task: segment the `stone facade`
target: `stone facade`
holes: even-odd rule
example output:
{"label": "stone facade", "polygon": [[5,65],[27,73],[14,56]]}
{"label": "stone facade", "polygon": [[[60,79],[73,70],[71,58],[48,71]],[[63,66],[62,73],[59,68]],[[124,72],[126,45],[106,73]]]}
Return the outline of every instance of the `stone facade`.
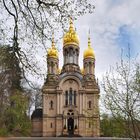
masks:
{"label": "stone facade", "polygon": [[63,46],[63,53],[64,63],[61,72],[58,73],[59,58],[49,55],[47,57],[47,62],[48,72],[46,80],[42,89],[43,95],[43,105],[42,136],[51,137],[66,135],[73,135],[88,136],[86,137],[92,136],[100,137],[99,107],[99,92],[100,92],[98,84],[95,78],[94,72],[95,66],[95,56],[89,57],[84,57],[83,62],[84,72],[81,71],[79,65],[79,57],[80,49],[78,44],[75,45],[75,41],[69,42]]}

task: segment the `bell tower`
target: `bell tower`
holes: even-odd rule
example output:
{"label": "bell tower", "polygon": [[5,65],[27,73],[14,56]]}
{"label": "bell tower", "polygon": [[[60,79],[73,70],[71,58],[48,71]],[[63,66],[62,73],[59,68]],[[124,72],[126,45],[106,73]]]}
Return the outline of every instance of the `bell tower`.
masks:
{"label": "bell tower", "polygon": [[58,51],[55,46],[54,40],[54,36],[53,34],[52,40],[52,44],[51,48],[48,49],[47,54],[47,64],[48,70],[47,71],[48,75],[57,75],[58,73],[58,68],[59,62],[58,55]]}
{"label": "bell tower", "polygon": [[54,38],[54,34],[52,38],[52,42],[51,49],[50,47],[47,51],[47,75],[46,82],[45,86],[51,86],[55,87],[58,83],[59,73],[59,67],[58,69],[59,65],[58,51],[57,48],[55,46]]}
{"label": "bell tower", "polygon": [[79,54],[80,50],[79,45],[79,38],[74,28],[73,22],[71,17],[70,19],[70,23],[69,30],[64,36],[63,41],[63,50],[64,64],[62,69],[62,73],[66,72],[70,72],[75,71],[80,72],[79,61]]}
{"label": "bell tower", "polygon": [[84,68],[84,75],[86,76],[87,75],[94,76],[95,72],[95,55],[93,50],[91,46],[90,35],[88,38],[88,47],[84,52],[84,58],[83,62]]}

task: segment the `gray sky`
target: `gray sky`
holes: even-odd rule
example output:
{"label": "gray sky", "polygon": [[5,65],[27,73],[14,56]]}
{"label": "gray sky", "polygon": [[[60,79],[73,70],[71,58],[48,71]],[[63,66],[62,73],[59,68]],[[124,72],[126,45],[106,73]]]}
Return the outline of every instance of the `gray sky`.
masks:
{"label": "gray sky", "polygon": [[[137,55],[140,51],[140,45],[139,47],[140,41],[140,18],[138,18],[140,13],[140,1],[138,0],[96,0],[92,2],[95,4],[95,10],[93,14],[91,15],[89,14],[79,18],[77,21],[73,21],[80,39],[80,55],[79,60],[81,68],[83,64],[82,62],[83,60],[83,52],[87,47],[88,30],[90,29],[92,48],[93,46],[96,58],[96,77],[98,77],[101,81],[102,79],[102,75],[108,70],[110,66],[114,66],[116,63],[120,61],[121,52],[122,48],[125,56],[126,55],[128,48],[128,44],[129,44],[132,58],[137,56]],[[61,49],[60,52],[60,56],[62,56],[62,40],[61,39],[61,43],[58,47]],[[60,62],[62,61],[62,57],[60,57]],[[138,56],[138,60],[140,60],[140,56]],[[62,63],[60,63],[60,66],[62,66]]]}
{"label": "gray sky", "polygon": [[[83,66],[83,53],[87,46],[87,44],[88,32],[90,28],[91,43],[95,53],[96,59],[95,72],[100,81],[102,81],[102,77],[104,73],[108,70],[110,66],[114,66],[116,63],[120,61],[121,50],[122,48],[124,53],[127,53],[128,48],[128,44],[130,45],[131,55],[131,56],[135,58],[140,51],[140,45],[139,47],[140,41],[140,20],[139,16],[140,12],[140,0],[96,0],[92,0],[95,6],[95,10],[93,14],[91,15],[89,14],[79,18],[75,21],[74,20],[74,24],[80,39],[80,55],[79,60],[81,69]],[[43,80],[46,75],[47,66],[46,63],[46,50],[41,49],[38,45],[37,47],[38,51],[34,50],[36,49],[30,50],[29,45],[24,42],[23,49],[27,50],[33,54],[34,54],[32,59],[36,59],[36,63],[38,63],[39,71],[40,73],[44,75],[44,77],[38,76],[33,76],[29,75],[27,76],[30,80],[35,81],[38,85],[43,85]],[[62,44],[63,40],[60,40],[56,45],[59,49],[60,50],[59,55],[60,67],[62,67],[63,63],[62,50],[63,46]],[[45,46],[50,47],[51,47],[51,42],[50,42]],[[140,62],[140,55],[138,55],[138,59]],[[55,37],[57,37],[56,34]]]}

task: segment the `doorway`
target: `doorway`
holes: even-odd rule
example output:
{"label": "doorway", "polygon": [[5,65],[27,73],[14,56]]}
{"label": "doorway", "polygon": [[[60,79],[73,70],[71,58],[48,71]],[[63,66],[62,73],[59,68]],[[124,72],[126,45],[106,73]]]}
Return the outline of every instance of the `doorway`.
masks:
{"label": "doorway", "polygon": [[69,135],[73,135],[74,133],[74,119],[70,117],[69,119],[68,117],[68,133]]}

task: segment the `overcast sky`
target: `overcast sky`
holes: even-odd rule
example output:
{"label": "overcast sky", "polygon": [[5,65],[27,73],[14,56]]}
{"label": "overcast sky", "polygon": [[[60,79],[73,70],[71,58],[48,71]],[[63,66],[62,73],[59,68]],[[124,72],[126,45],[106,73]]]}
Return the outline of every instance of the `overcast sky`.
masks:
{"label": "overcast sky", "polygon": [[82,66],[82,64],[83,50],[86,49],[87,45],[88,30],[90,29],[92,47],[94,48],[96,59],[96,76],[100,78],[100,81],[103,73],[109,69],[109,67],[115,65],[115,63],[120,61],[121,49],[123,49],[124,53],[127,53],[128,48],[128,44],[129,44],[132,57],[136,57],[140,50],[140,0],[94,0],[95,6],[95,12],[91,15],[87,15],[78,19],[75,24],[80,40],[80,62]]}
{"label": "overcast sky", "polygon": [[[93,2],[95,6],[95,10],[93,14],[91,15],[89,14],[79,18],[75,21],[74,20],[74,25],[76,29],[80,39],[80,55],[79,60],[81,69],[83,66],[83,53],[86,48],[87,48],[88,36],[88,31],[90,28],[91,43],[95,53],[96,59],[96,66],[95,70],[96,76],[99,80],[101,83],[103,74],[111,67],[109,66],[115,66],[116,62],[120,61],[121,52],[122,48],[125,56],[128,51],[128,45],[129,43],[131,54],[131,56],[135,58],[137,56],[137,60],[139,60],[140,62],[140,55],[138,55],[140,51],[140,45],[139,47],[140,41],[140,0],[94,0]],[[42,58],[42,52],[41,50],[41,55],[37,55],[40,60],[37,61],[44,63],[40,63],[40,67],[42,68],[42,74],[47,72],[46,71],[46,62],[43,60],[46,60],[46,54],[45,52]],[[63,40],[60,40],[58,44],[55,45],[60,49],[59,56],[60,67],[62,67],[63,63],[62,50],[63,46],[62,45]],[[43,80],[36,80],[39,84],[43,85]],[[32,76],[31,79],[33,78]]]}
{"label": "overcast sky", "polygon": [[[140,0],[94,0],[95,10],[93,14],[91,15],[86,15],[78,19],[75,23],[76,28],[80,39],[80,64],[82,68],[83,51],[87,48],[87,43],[88,31],[90,28],[91,40],[92,46],[94,50],[96,58],[95,72],[97,77],[99,78],[99,82],[101,83],[103,74],[108,70],[109,70],[110,66],[115,66],[116,62],[120,62],[121,55],[121,51],[122,49],[124,53],[123,57],[125,57],[128,52],[128,46],[129,44],[132,59],[137,57],[137,61],[140,62],[140,8]],[[101,90],[101,94],[103,94],[103,90]],[[100,108],[104,109],[104,106]]]}

